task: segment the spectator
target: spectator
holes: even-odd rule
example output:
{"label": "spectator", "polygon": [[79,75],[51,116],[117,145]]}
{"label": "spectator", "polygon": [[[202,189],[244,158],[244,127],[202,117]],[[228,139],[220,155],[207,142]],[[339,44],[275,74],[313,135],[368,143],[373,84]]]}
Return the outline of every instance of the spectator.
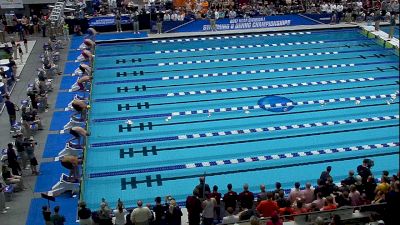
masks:
{"label": "spectator", "polygon": [[342,220],[341,222],[341,218],[340,216],[336,214],[337,215],[333,215],[332,219],[329,225],[343,225]]}
{"label": "spectator", "polygon": [[365,184],[369,176],[372,175],[370,168],[373,166],[373,161],[369,159],[364,159],[362,165],[359,165],[357,168],[358,175],[360,175],[362,179],[362,183]]}
{"label": "spectator", "polygon": [[196,186],[194,191],[196,191],[197,195],[200,199],[201,200],[202,200],[206,197],[204,196],[205,192],[206,192],[210,193],[211,191],[209,185],[205,183],[205,176],[204,178],[203,176],[199,178],[199,184]]}
{"label": "spectator", "polygon": [[290,204],[290,202],[286,197],[285,199],[285,194],[283,190],[281,190],[277,196],[275,198],[279,208],[284,208],[287,202],[288,200]]}
{"label": "spectator", "polygon": [[8,165],[12,170],[12,174],[19,176],[23,175],[21,173],[22,171],[17,160],[18,160],[17,156],[16,154],[12,143],[9,143],[8,146],[7,151],[7,155]]}
{"label": "spectator", "polygon": [[349,196],[349,192],[346,190],[341,194],[335,198],[335,202],[338,204],[338,208],[345,206],[351,206],[352,204],[351,200]]}
{"label": "spectator", "polygon": [[311,203],[314,199],[314,189],[312,189],[311,183],[307,182],[304,190],[301,191],[301,195],[303,200],[305,204],[307,204]]}
{"label": "spectator", "polygon": [[211,197],[215,199],[217,204],[215,207],[214,212],[215,210],[216,217],[219,222],[221,219],[221,215],[220,211],[221,207],[220,204],[222,196],[221,193],[218,192],[218,187],[219,186],[215,185],[213,186],[213,190],[211,194]]}
{"label": "spectator", "polygon": [[86,203],[82,201],[82,202],[79,203],[78,215],[79,223],[81,225],[91,225],[92,223],[91,214],[91,210],[87,208],[86,207]]}
{"label": "spectator", "polygon": [[318,205],[315,203],[311,203],[311,204],[308,209],[308,212],[319,212],[320,210],[320,208],[316,206]]}
{"label": "spectator", "polygon": [[99,224],[100,225],[112,225],[112,222],[111,211],[108,206],[108,205],[103,198],[102,201],[100,204],[100,208],[97,213],[98,214]]}
{"label": "spectator", "polygon": [[155,216],[154,225],[163,225],[165,221],[166,212],[167,208],[166,206],[161,204],[161,197],[156,197],[155,200],[155,206],[153,207],[153,211],[155,214]]}
{"label": "spectator", "polygon": [[113,213],[115,217],[115,221],[114,224],[117,225],[125,225],[126,221],[125,217],[127,213],[127,211],[124,207],[122,202],[119,199],[118,202],[117,209],[114,210]]}
{"label": "spectator", "polygon": [[47,206],[42,206],[42,213],[45,224],[46,225],[54,225],[52,221],[51,220],[51,212],[49,207]]}
{"label": "spectator", "polygon": [[188,196],[186,200],[186,206],[188,213],[188,221],[189,225],[199,225],[200,223],[200,215],[202,211],[202,204],[197,195],[196,188],[195,188],[192,196]]}
{"label": "spectator", "polygon": [[279,208],[279,214],[282,216],[289,216],[295,213],[294,209],[291,206],[291,205],[290,201],[286,199],[283,204],[281,208]]}
{"label": "spectator", "polygon": [[206,198],[203,202],[202,205],[203,210],[202,214],[203,220],[203,225],[211,225],[213,224],[214,216],[215,216],[214,211],[215,207],[217,204],[216,200],[213,198],[212,198],[210,193],[206,192]]}
{"label": "spectator", "polygon": [[64,216],[59,214],[60,207],[59,206],[55,206],[54,209],[54,213],[51,217],[51,222],[55,225],[64,225],[64,224],[66,221]]}
{"label": "spectator", "polygon": [[138,207],[133,210],[131,214],[131,221],[136,225],[149,225],[150,220],[152,217],[153,216],[149,208],[147,207],[143,207],[143,202],[140,200],[136,202]]}
{"label": "spectator", "polygon": [[171,199],[168,209],[166,212],[166,220],[168,225],[181,225],[181,219],[182,215],[183,215],[181,210],[177,204],[176,203],[175,199]]}
{"label": "spectator", "polygon": [[29,169],[28,166],[28,158],[25,147],[25,143],[23,138],[23,134],[20,132],[17,133],[17,134],[13,136],[15,139],[15,149],[16,147],[18,157],[20,161],[20,165],[21,165],[23,169]]}
{"label": "spectator", "polygon": [[325,204],[325,198],[323,198],[322,193],[318,192],[316,195],[316,199],[311,203],[314,204],[315,204],[318,209],[324,208],[323,207]]}
{"label": "spectator", "polygon": [[27,137],[24,143],[26,154],[27,152],[27,156],[30,162],[30,166],[32,173],[32,175],[39,175],[39,171],[38,173],[37,168],[38,163],[34,153],[35,149],[35,145],[37,145],[37,143],[34,139],[32,135],[29,139]]}
{"label": "spectator", "polygon": [[352,170],[351,169],[348,173],[348,177],[342,181],[342,183],[349,186],[355,184],[356,180],[354,177],[354,171]]}
{"label": "spectator", "polygon": [[10,185],[15,185],[17,191],[19,191],[26,190],[25,186],[24,186],[22,177],[20,176],[13,175],[9,169],[8,169],[6,165],[2,165],[2,174],[3,180],[4,180],[6,184]]}
{"label": "spectator", "polygon": [[368,177],[366,183],[357,186],[357,182],[356,185],[356,189],[361,193],[365,193],[367,199],[371,201],[373,200],[375,196],[375,192],[377,185],[373,176],[372,175]]}
{"label": "spectator", "polygon": [[303,198],[302,197],[301,191],[300,188],[300,183],[298,182],[296,182],[294,186],[295,186],[294,189],[292,189],[289,195],[289,199],[292,204],[299,199]]}
{"label": "spectator", "polygon": [[378,191],[376,195],[374,200],[370,203],[374,204],[378,204],[386,202],[385,197],[385,193],[382,191]]}
{"label": "spectator", "polygon": [[257,199],[258,203],[263,200],[267,200],[267,195],[266,188],[264,184],[261,184],[260,187],[260,192],[257,197]]}
{"label": "spectator", "polygon": [[243,192],[240,193],[238,197],[238,202],[240,203],[240,207],[243,208],[251,209],[253,208],[254,200],[254,195],[251,191],[247,190],[249,189],[249,187],[247,183],[243,185]]}
{"label": "spectator", "polygon": [[9,119],[11,130],[11,131],[15,130],[14,126],[16,122],[16,112],[19,111],[19,107],[10,100],[10,96],[8,95],[5,96],[6,101],[4,103],[7,110],[8,116],[9,114]]}
{"label": "spectator", "polygon": [[329,196],[327,197],[326,198],[326,199],[324,207],[322,209],[323,211],[327,211],[336,209],[337,207],[334,202],[334,201],[333,197]]}
{"label": "spectator", "polygon": [[384,193],[385,194],[389,191],[390,187],[389,182],[389,178],[385,176],[383,176],[381,180],[380,184],[377,185],[375,191],[375,193],[378,193],[380,191]]}
{"label": "spectator", "polygon": [[232,207],[232,208],[236,209],[236,207],[238,196],[236,192],[232,190],[232,184],[228,184],[227,186],[228,192],[224,194],[223,201],[224,201],[225,209],[226,211],[228,207]]}
{"label": "spectator", "polygon": [[234,214],[234,209],[232,207],[228,207],[227,211],[228,215],[224,217],[223,218],[222,223],[225,224],[230,224],[237,223],[239,220],[239,216],[235,215]]}
{"label": "spectator", "polygon": [[[392,182],[391,189],[386,195],[387,207],[385,213],[385,217],[384,219],[386,224],[390,225],[394,225],[398,223],[398,213],[400,210],[400,182],[398,181],[394,181],[396,182]],[[1,204],[0,206],[0,211],[1,209]]]}
{"label": "spectator", "polygon": [[302,200],[298,200],[294,203],[296,203],[296,206],[294,208],[294,214],[298,214],[307,213],[307,208],[305,208],[303,203]]}
{"label": "spectator", "polygon": [[264,217],[271,217],[275,211],[276,212],[279,209],[277,204],[273,199],[273,195],[272,193],[268,193],[267,196],[267,200],[264,200],[260,202],[256,208],[260,215]]}
{"label": "spectator", "polygon": [[276,195],[277,196],[282,189],[281,188],[282,186],[280,182],[276,182],[275,185],[275,189],[273,193],[274,195],[274,199]]}
{"label": "spectator", "polygon": [[323,171],[320,176],[320,180],[324,183],[327,181],[328,177],[331,177],[330,173],[332,168],[333,167],[329,166],[326,168],[326,171]]}
{"label": "spectator", "polygon": [[266,225],[283,225],[283,221],[279,218],[279,216],[275,211],[271,216],[270,220],[267,221]]}

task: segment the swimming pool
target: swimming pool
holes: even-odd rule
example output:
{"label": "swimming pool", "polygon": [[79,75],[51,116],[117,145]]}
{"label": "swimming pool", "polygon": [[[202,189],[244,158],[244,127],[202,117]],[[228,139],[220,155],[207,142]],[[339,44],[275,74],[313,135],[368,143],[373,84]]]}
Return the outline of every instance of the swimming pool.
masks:
{"label": "swimming pool", "polygon": [[383,170],[398,171],[399,121],[398,98],[392,99],[398,90],[399,70],[399,59],[392,50],[385,49],[360,34],[358,29],[343,29],[302,32],[252,34],[229,36],[196,37],[167,40],[153,40],[119,43],[106,43],[97,45],[89,124],[90,135],[86,153],[83,188],[83,198],[90,208],[97,208],[102,196],[113,206],[120,197],[131,208],[139,198],[151,204],[155,196],[171,195],[182,202],[198,183],[198,176],[206,175],[207,183],[220,186],[220,192],[225,192],[227,183],[232,183],[235,190],[240,191],[243,183],[249,183],[251,191],[258,192],[260,183],[265,183],[270,190],[277,180],[286,188],[292,187],[295,182],[315,181],[327,165],[331,165],[333,180],[338,181],[346,176],[349,169],[355,169],[366,156],[376,161],[372,171],[378,174]]}

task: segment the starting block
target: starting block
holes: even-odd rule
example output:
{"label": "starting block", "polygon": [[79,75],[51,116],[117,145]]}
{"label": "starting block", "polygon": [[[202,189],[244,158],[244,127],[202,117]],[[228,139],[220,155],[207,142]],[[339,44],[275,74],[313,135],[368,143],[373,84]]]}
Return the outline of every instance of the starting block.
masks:
{"label": "starting block", "polygon": [[78,182],[71,182],[68,180],[69,176],[63,173],[64,174],[61,174],[60,180],[53,186],[51,190],[47,192],[47,195],[55,197],[56,196],[63,194],[63,193],[71,191],[73,195],[79,193],[80,185],[80,183]]}
{"label": "starting block", "polygon": [[79,157],[82,155],[83,151],[83,149],[81,145],[71,143],[71,142],[66,143],[66,144],[64,149],[60,151],[57,157],[55,157],[55,161],[59,161],[62,157],[67,156],[75,156]]}

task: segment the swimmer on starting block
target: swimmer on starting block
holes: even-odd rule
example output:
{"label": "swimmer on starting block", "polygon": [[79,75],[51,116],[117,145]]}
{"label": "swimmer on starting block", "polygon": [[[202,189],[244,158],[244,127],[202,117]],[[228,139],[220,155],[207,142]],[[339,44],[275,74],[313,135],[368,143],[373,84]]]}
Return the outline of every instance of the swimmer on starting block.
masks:
{"label": "swimmer on starting block", "polygon": [[79,165],[82,164],[82,159],[75,156],[63,156],[60,162],[62,166],[70,171],[69,176],[69,180],[70,182],[74,182],[78,181],[80,176],[79,173]]}
{"label": "swimmer on starting block", "polygon": [[86,118],[86,114],[88,109],[90,109],[90,106],[86,104],[86,102],[82,100],[74,99],[71,104],[74,109],[77,112],[70,116],[76,118],[75,115],[80,114],[81,117],[80,120],[85,120]]}
{"label": "swimmer on starting block", "polygon": [[70,142],[71,142],[75,140],[78,140],[78,144],[81,145],[82,145],[81,141],[81,137],[85,137],[90,136],[90,133],[85,130],[85,129],[81,127],[76,126],[71,128],[70,129],[69,133],[74,137],[67,141]]}

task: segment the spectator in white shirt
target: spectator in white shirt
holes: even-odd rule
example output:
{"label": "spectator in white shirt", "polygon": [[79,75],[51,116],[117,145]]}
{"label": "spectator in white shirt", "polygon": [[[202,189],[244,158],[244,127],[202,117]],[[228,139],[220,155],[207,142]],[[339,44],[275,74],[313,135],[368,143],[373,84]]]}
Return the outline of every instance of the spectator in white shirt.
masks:
{"label": "spectator in white shirt", "polygon": [[173,21],[177,21],[178,19],[178,14],[175,12],[173,12],[171,16],[171,20]]}
{"label": "spectator in white shirt", "polygon": [[138,207],[133,210],[130,217],[132,222],[136,225],[149,225],[149,221],[152,217],[153,216],[149,208],[147,207],[143,207],[143,203],[140,199],[137,203],[137,205]]}
{"label": "spectator in white shirt", "polygon": [[229,18],[232,19],[236,18],[236,11],[232,10],[230,10],[229,13]]}
{"label": "spectator in white shirt", "polygon": [[228,215],[224,217],[223,216],[222,224],[233,224],[238,222],[239,220],[239,216],[235,215],[233,215],[234,211],[235,210],[231,207],[228,207],[227,210]]}
{"label": "spectator in white shirt", "polygon": [[164,15],[163,20],[166,21],[170,21],[171,19],[171,17],[170,12],[166,12]]}

